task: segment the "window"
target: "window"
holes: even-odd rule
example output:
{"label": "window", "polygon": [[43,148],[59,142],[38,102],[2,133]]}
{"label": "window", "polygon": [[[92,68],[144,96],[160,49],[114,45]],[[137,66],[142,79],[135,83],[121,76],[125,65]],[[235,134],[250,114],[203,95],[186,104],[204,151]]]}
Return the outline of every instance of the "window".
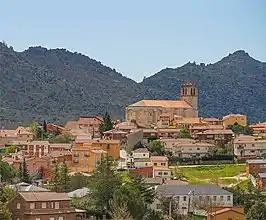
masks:
{"label": "window", "polygon": [[186,201],[187,197],[185,196],[183,196],[183,201]]}
{"label": "window", "polygon": [[20,209],[20,203],[17,203],[17,209]]}
{"label": "window", "polygon": [[162,172],[158,172],[158,175],[162,175]]}
{"label": "window", "polygon": [[42,208],[46,208],[46,202],[42,202]]}
{"label": "window", "polygon": [[200,148],[197,148],[197,150],[200,150]]}
{"label": "window", "polygon": [[58,220],[63,220],[65,218],[63,217],[59,217]]}
{"label": "window", "polygon": [[199,196],[199,201],[202,201],[202,196]]}
{"label": "window", "polygon": [[156,209],[161,209],[161,204],[156,204]]}
{"label": "window", "polygon": [[187,209],[187,207],[182,207],[182,209]]}
{"label": "window", "polygon": [[51,203],[51,207],[53,210],[54,206],[54,203],[52,201]]}
{"label": "window", "polygon": [[35,209],[35,203],[30,203],[30,209]]}
{"label": "window", "polygon": [[224,196],[220,196],[220,199],[222,202],[224,198],[222,197]]}
{"label": "window", "polygon": [[168,175],[168,172],[164,172],[164,175]]}
{"label": "window", "polygon": [[157,166],[157,163],[154,163],[154,166]]}
{"label": "window", "polygon": [[216,201],[217,199],[217,197],[215,196],[213,196],[213,200]]}
{"label": "window", "polygon": [[59,209],[59,202],[55,202],[55,209]]}
{"label": "window", "polygon": [[231,199],[231,197],[229,196],[227,196],[227,201],[230,201]]}
{"label": "window", "polygon": [[36,220],[40,220],[40,218],[36,218]]}
{"label": "window", "polygon": [[179,201],[180,199],[179,195],[178,197],[177,195],[176,200]]}
{"label": "window", "polygon": [[228,220],[232,220],[232,218],[228,218]]}
{"label": "window", "polygon": [[145,157],[145,154],[142,155]]}

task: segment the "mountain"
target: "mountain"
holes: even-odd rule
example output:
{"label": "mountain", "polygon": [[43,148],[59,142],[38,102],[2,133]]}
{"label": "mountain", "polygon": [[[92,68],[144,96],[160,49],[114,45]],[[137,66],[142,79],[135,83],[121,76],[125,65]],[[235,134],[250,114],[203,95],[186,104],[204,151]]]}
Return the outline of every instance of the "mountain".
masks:
{"label": "mountain", "polygon": [[110,111],[114,117],[120,117],[124,115],[124,106],[143,98],[144,94],[148,97],[149,91],[144,87],[132,80],[123,76],[112,69],[90,58],[78,53],[72,53],[64,49],[54,49],[50,50],[40,47],[32,47],[22,52],[17,52],[2,43],[0,45],[0,76],[1,80],[0,95],[0,122],[2,125],[19,122],[24,123],[33,120],[41,121],[46,118],[49,121],[59,122],[63,123],[70,119],[76,118],[81,115],[94,114],[102,114],[106,111]]}
{"label": "mountain", "polygon": [[176,99],[179,95],[179,86],[183,80],[192,80],[197,82],[199,87],[199,100],[200,116],[215,116],[219,117],[230,112],[247,113],[249,118],[253,121],[265,120],[266,110],[266,64],[253,59],[245,51],[238,51],[224,58],[220,61],[210,65],[190,63],[176,69],[170,68],[164,69],[140,83],[135,82],[101,63],[79,53],[73,53],[63,49],[48,49],[41,47],[32,47],[22,52],[17,52],[3,43],[0,43],[0,77],[1,81],[0,94],[0,122],[1,126],[8,124],[29,122],[33,120],[41,121],[45,119],[52,122],[64,123],[68,120],[76,118],[81,115],[102,114],[106,111],[110,112],[114,118],[123,118],[125,106],[142,99]]}
{"label": "mountain", "polygon": [[266,63],[258,61],[249,56],[249,54],[241,50],[228,55],[228,56],[213,64],[206,65],[202,63],[198,65],[189,62],[183,66],[176,68],[168,68],[164,69],[152,76],[143,80],[141,85],[155,91],[159,95],[155,98],[168,99],[174,99],[181,94],[177,88],[179,88],[183,81],[190,80],[194,81],[197,83],[199,91],[199,111],[201,116],[206,117],[214,116],[217,117],[221,117],[229,113],[239,113],[248,114],[248,121],[266,121]]}

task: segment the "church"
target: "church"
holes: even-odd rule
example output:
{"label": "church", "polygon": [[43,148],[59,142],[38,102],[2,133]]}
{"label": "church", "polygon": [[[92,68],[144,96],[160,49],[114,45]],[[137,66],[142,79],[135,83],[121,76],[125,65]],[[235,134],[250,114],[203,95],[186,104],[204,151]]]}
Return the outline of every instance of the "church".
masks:
{"label": "church", "polygon": [[195,83],[187,82],[189,83],[183,83],[181,87],[181,96],[179,100],[142,100],[136,103],[129,105],[126,109],[126,121],[135,121],[139,125],[144,127],[148,127],[153,126],[157,124],[161,117],[166,116],[189,117],[198,117],[198,90]]}

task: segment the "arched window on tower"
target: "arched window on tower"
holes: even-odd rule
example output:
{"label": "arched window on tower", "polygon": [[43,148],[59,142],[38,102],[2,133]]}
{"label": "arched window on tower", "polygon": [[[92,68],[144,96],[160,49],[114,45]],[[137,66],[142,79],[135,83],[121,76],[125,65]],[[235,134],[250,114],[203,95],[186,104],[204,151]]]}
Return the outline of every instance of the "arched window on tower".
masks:
{"label": "arched window on tower", "polygon": [[185,88],[185,95],[187,95],[187,88]]}
{"label": "arched window on tower", "polygon": [[193,93],[193,88],[191,88],[191,95],[195,95]]}

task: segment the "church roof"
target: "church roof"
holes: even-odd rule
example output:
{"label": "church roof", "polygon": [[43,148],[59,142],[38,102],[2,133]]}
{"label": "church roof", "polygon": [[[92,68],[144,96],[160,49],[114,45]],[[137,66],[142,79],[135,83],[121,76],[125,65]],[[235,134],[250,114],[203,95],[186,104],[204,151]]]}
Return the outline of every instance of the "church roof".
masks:
{"label": "church roof", "polygon": [[194,108],[185,101],[181,100],[142,100],[129,106],[130,107],[157,107],[174,108],[181,108],[190,109]]}

